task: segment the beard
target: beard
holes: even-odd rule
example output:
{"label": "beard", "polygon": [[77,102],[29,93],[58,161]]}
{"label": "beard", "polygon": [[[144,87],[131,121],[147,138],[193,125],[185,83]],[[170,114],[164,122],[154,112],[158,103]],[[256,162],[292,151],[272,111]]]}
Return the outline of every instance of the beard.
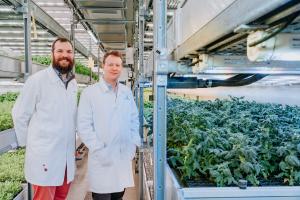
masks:
{"label": "beard", "polygon": [[[72,71],[74,63],[74,59],[72,60],[66,57],[65,57],[58,59],[57,59],[54,57],[52,66],[62,74],[66,74]],[[69,62],[68,66],[60,66],[59,62],[63,60],[67,60]]]}

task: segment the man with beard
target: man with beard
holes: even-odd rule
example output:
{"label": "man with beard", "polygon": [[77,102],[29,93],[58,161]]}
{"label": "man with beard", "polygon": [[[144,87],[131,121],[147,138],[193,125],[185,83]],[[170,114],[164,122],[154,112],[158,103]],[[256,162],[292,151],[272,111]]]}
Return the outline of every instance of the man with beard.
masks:
{"label": "man with beard", "polygon": [[33,200],[62,200],[66,198],[69,189],[70,183],[74,178],[75,164],[75,127],[77,103],[77,84],[72,71],[74,63],[74,53],[72,45],[70,41],[64,38],[58,38],[53,42],[51,55],[52,61],[52,65],[47,68],[36,73],[28,78],[13,108],[12,115],[19,146],[26,146],[25,165],[25,176],[27,181],[32,184],[34,193]]}

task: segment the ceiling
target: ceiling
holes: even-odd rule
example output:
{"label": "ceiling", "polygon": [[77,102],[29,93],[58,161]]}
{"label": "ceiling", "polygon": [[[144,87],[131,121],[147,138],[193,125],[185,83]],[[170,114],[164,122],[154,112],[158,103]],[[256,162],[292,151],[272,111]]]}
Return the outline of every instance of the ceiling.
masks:
{"label": "ceiling", "polygon": [[[138,0],[41,0],[32,0],[31,8],[32,10],[32,24],[31,51],[32,55],[50,55],[51,45],[52,41],[58,36],[69,37],[71,33],[71,24],[75,24],[75,33],[76,59],[83,63],[87,63],[87,57],[90,55],[101,58],[104,51],[113,50],[119,50],[125,55],[126,48],[137,46],[136,42],[138,38],[137,31],[137,18]],[[22,5],[22,0],[0,0],[0,44],[1,52],[5,51],[8,54],[14,57],[20,57],[24,56],[24,39],[23,16],[21,12],[18,12]],[[144,0],[144,4],[148,11],[146,16],[144,42],[145,50],[145,56],[147,56],[153,45],[153,9],[152,0]],[[168,0],[169,19],[172,15],[172,10],[176,9],[181,0]]]}

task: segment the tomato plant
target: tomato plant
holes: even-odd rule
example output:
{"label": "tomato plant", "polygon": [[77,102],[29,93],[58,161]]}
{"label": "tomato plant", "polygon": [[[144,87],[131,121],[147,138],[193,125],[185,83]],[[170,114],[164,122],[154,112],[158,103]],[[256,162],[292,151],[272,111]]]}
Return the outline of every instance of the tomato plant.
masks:
{"label": "tomato plant", "polygon": [[[223,186],[236,185],[240,179],[246,179],[250,185],[268,185],[272,184],[291,185],[300,185],[300,107],[267,103],[263,104],[252,101],[247,101],[242,98],[231,97],[230,100],[200,101],[180,99],[178,98],[169,98],[167,104],[167,155],[169,164],[181,177],[181,179],[185,184],[191,180],[203,181],[218,186]],[[150,128],[152,127],[152,104],[146,102],[145,107],[145,117],[149,124]]]}

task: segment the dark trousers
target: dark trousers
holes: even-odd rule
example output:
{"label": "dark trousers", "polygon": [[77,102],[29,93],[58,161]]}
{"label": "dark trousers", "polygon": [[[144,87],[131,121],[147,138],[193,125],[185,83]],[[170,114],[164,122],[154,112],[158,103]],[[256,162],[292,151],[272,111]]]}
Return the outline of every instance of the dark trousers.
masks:
{"label": "dark trousers", "polygon": [[93,200],[120,200],[124,199],[122,198],[125,192],[125,190],[121,192],[111,193],[103,193],[105,194],[101,193],[103,194],[96,193],[92,193],[92,196]]}

